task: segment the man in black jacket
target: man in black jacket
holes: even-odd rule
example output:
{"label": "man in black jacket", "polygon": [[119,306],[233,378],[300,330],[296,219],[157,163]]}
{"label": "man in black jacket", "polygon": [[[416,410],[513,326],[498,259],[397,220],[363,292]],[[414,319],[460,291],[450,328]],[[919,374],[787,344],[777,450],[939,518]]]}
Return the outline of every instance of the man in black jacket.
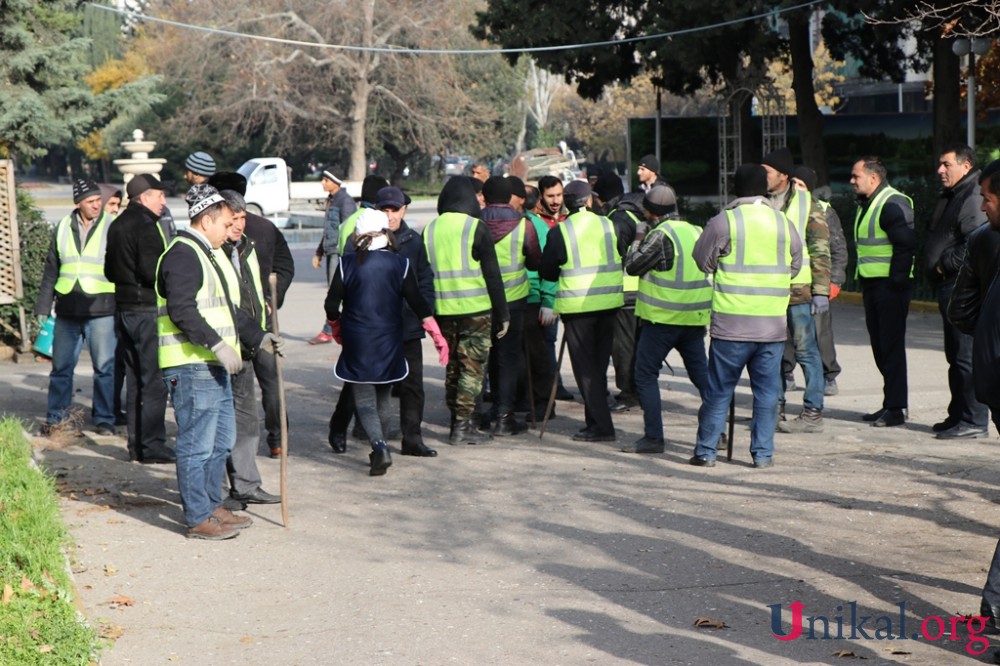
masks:
{"label": "man in black jacket", "polygon": [[[255,243],[257,259],[260,267],[261,287],[266,306],[266,328],[271,331],[271,313],[282,306],[285,295],[294,277],[294,261],[287,242],[282,232],[268,219],[247,211],[244,234]],[[267,442],[272,458],[280,457],[281,439],[281,414],[278,390],[276,361],[273,354],[257,354],[252,360],[255,375],[260,386],[267,434]],[[210,177],[208,183],[220,190],[231,190],[245,197],[246,179],[241,174],[233,172],[219,172]],[[276,303],[271,302],[269,276],[272,272],[276,274]]]}
{"label": "man in black jacket", "polygon": [[158,221],[165,204],[164,186],[152,174],[138,174],[131,179],[126,187],[129,200],[128,205],[110,227],[104,272],[106,277],[115,284],[116,328],[119,346],[123,349],[125,362],[127,439],[130,460],[148,464],[174,462],[175,455],[166,445],[165,417],[167,393],[157,361],[158,343],[156,320],[157,316],[155,286],[157,262],[169,243]]}
{"label": "man in black jacket", "polygon": [[947,311],[959,271],[965,256],[968,236],[986,221],[978,185],[980,172],[976,167],[974,150],[965,144],[953,144],[946,147],[940,157],[937,173],[944,187],[933,215],[923,255],[925,272],[937,295],[944,331],[944,351],[949,365],[948,382],[951,396],[946,418],[932,427],[939,439],[975,438],[987,435],[988,411],[985,405],[975,399],[972,373],[972,336],[962,332],[949,321]]}

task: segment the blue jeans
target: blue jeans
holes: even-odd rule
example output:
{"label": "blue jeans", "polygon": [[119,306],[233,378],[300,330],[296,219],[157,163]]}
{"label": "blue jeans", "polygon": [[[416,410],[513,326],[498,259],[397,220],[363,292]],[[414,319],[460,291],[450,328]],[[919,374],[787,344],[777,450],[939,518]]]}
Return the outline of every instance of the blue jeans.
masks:
{"label": "blue jeans", "polygon": [[227,460],[237,439],[231,377],[222,366],[203,364],[189,364],[163,369],[163,377],[174,409],[178,430],[176,442],[176,466],[178,485],[187,526],[194,527],[207,519],[222,502],[222,486]]}
{"label": "blue jeans", "polygon": [[784,342],[742,342],[712,339],[709,352],[707,389],[703,392],[703,403],[699,411],[695,456],[713,460],[717,457],[717,444],[726,424],[730,402],[744,367],[748,369],[753,397],[750,452],[754,461],[767,461],[772,457],[780,386],[780,371]]}
{"label": "blue jeans", "polygon": [[704,341],[706,332],[704,326],[683,326],[643,322],[639,330],[635,358],[635,383],[644,418],[644,436],[659,441],[663,440],[662,408],[659,383],[659,373],[665,357],[675,348],[681,356],[691,381],[702,396],[707,384],[707,364]]}
{"label": "blue jeans", "polygon": [[[809,303],[788,306],[787,315],[787,324],[791,340],[795,350],[795,359],[802,368],[805,378],[805,385],[803,407],[822,411],[824,404],[824,393],[825,381],[822,362],[817,341],[815,323]],[[782,373],[781,390],[781,401],[785,401],[785,381]]]}
{"label": "blue jeans", "polygon": [[116,344],[114,317],[110,315],[105,317],[83,318],[60,316],[55,320],[46,423],[57,424],[66,418],[73,399],[73,383],[74,373],[84,341],[86,340],[91,358],[94,372],[93,386],[92,418],[95,425],[114,425],[114,367]]}

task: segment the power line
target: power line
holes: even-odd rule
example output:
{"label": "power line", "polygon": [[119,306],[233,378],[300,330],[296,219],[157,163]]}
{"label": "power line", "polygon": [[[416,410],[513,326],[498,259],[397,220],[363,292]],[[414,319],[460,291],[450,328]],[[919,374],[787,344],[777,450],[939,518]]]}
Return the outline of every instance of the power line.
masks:
{"label": "power line", "polygon": [[469,49],[431,49],[396,46],[379,47],[338,44],[328,44],[264,36],[191,24],[150,16],[140,13],[93,2],[88,3],[93,7],[143,21],[214,34],[255,40],[292,46],[342,50],[359,52],[390,53],[410,55],[479,55],[548,52],[602,47],[620,44],[664,39],[722,28],[767,18],[825,3],[830,0],[811,0],[789,7],[776,9],[737,19],[651,35],[639,36],[616,40],[541,47]]}

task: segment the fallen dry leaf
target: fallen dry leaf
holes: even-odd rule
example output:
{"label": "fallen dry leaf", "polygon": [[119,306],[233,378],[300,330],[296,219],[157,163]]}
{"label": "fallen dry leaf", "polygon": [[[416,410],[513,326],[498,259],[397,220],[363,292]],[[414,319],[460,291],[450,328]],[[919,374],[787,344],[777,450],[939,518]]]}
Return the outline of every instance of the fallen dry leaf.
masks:
{"label": "fallen dry leaf", "polygon": [[118,625],[112,624],[103,624],[100,628],[100,637],[111,640],[116,640],[124,634],[124,629]]}
{"label": "fallen dry leaf", "polygon": [[839,649],[831,655],[835,657],[848,658],[863,659],[867,659],[867,657],[860,656],[852,651],[845,649]]}
{"label": "fallen dry leaf", "polygon": [[52,651],[52,646],[48,645],[42,645],[37,648],[38,652],[43,653],[48,653]]}
{"label": "fallen dry leaf", "polygon": [[30,579],[23,575],[21,583],[21,591],[29,591],[35,589],[35,586]]}
{"label": "fallen dry leaf", "polygon": [[724,621],[714,618],[706,616],[698,616],[694,622],[694,626],[701,628],[706,628],[718,630],[730,627]]}
{"label": "fallen dry leaf", "polygon": [[4,585],[2,597],[2,605],[8,605],[15,594],[12,587],[9,583]]}
{"label": "fallen dry leaf", "polygon": [[117,568],[111,565],[105,565],[103,569],[106,576],[114,575],[118,572]]}
{"label": "fallen dry leaf", "polygon": [[254,639],[250,636],[244,636],[240,638],[240,642],[246,644],[248,644],[253,643]]}
{"label": "fallen dry leaf", "polygon": [[113,608],[121,606],[133,606],[135,602],[130,598],[120,594],[113,597],[104,603],[106,603]]}

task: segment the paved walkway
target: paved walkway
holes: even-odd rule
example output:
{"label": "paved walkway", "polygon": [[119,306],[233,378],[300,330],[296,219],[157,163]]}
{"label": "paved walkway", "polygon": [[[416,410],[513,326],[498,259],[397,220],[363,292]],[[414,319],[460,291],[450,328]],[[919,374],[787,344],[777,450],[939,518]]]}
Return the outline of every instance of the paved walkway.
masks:
{"label": "paved walkway", "polygon": [[[668,358],[679,376],[662,378],[668,445],[666,454],[651,457],[622,454],[609,444],[578,444],[569,438],[583,423],[582,403],[562,403],[543,440],[533,433],[483,446],[448,447],[442,368],[428,365],[427,440],[441,451],[437,459],[396,458],[386,477],[367,477],[367,446],[351,439],[346,455],[334,456],[325,441],[325,425],[338,391],[330,372],[339,348],[306,345],[321,323],[324,288],[303,247],[295,252],[301,270],[280,315],[289,344],[286,377],[291,424],[290,525],[282,528],[278,505],[250,508],[256,524],[231,542],[185,540],[173,469],[129,464],[123,438],[87,436],[58,449],[37,438],[37,456],[57,477],[74,547],[71,557],[83,608],[92,622],[120,635],[101,661],[107,666],[127,664],[762,664],[843,663],[850,654],[874,664],[953,664],[980,661],[966,655],[968,629],[960,623],[952,640],[914,640],[913,634],[939,635],[938,617],[976,613],[985,571],[997,540],[996,438],[956,443],[933,440],[929,426],[944,415],[948,395],[937,315],[912,313],[909,322],[910,422],[905,428],[875,430],[858,419],[881,404],[880,381],[868,350],[861,307],[834,302],[841,363],[840,395],[828,399],[826,432],[807,436],[778,435],[774,468],[756,471],[749,465],[747,421],[751,398],[745,380],[739,391],[734,461],[711,469],[689,467],[698,401],[675,354]],[[4,410],[30,419],[44,414],[47,365],[0,365],[0,402]],[[827,617],[832,639],[780,641],[771,636],[771,606],[781,604],[786,633],[797,600],[806,615]],[[615,416],[620,446],[641,435],[641,412]],[[259,458],[267,491],[278,492],[278,462]],[[89,368],[79,370],[79,404],[90,406]],[[899,632],[903,604],[906,640],[874,640],[875,630]],[[724,629],[696,628],[698,617],[725,623]],[[802,394],[789,394],[793,415]],[[567,365],[563,374],[571,391],[576,391]],[[861,628],[852,630],[852,604]],[[424,358],[436,358],[428,342]]]}

